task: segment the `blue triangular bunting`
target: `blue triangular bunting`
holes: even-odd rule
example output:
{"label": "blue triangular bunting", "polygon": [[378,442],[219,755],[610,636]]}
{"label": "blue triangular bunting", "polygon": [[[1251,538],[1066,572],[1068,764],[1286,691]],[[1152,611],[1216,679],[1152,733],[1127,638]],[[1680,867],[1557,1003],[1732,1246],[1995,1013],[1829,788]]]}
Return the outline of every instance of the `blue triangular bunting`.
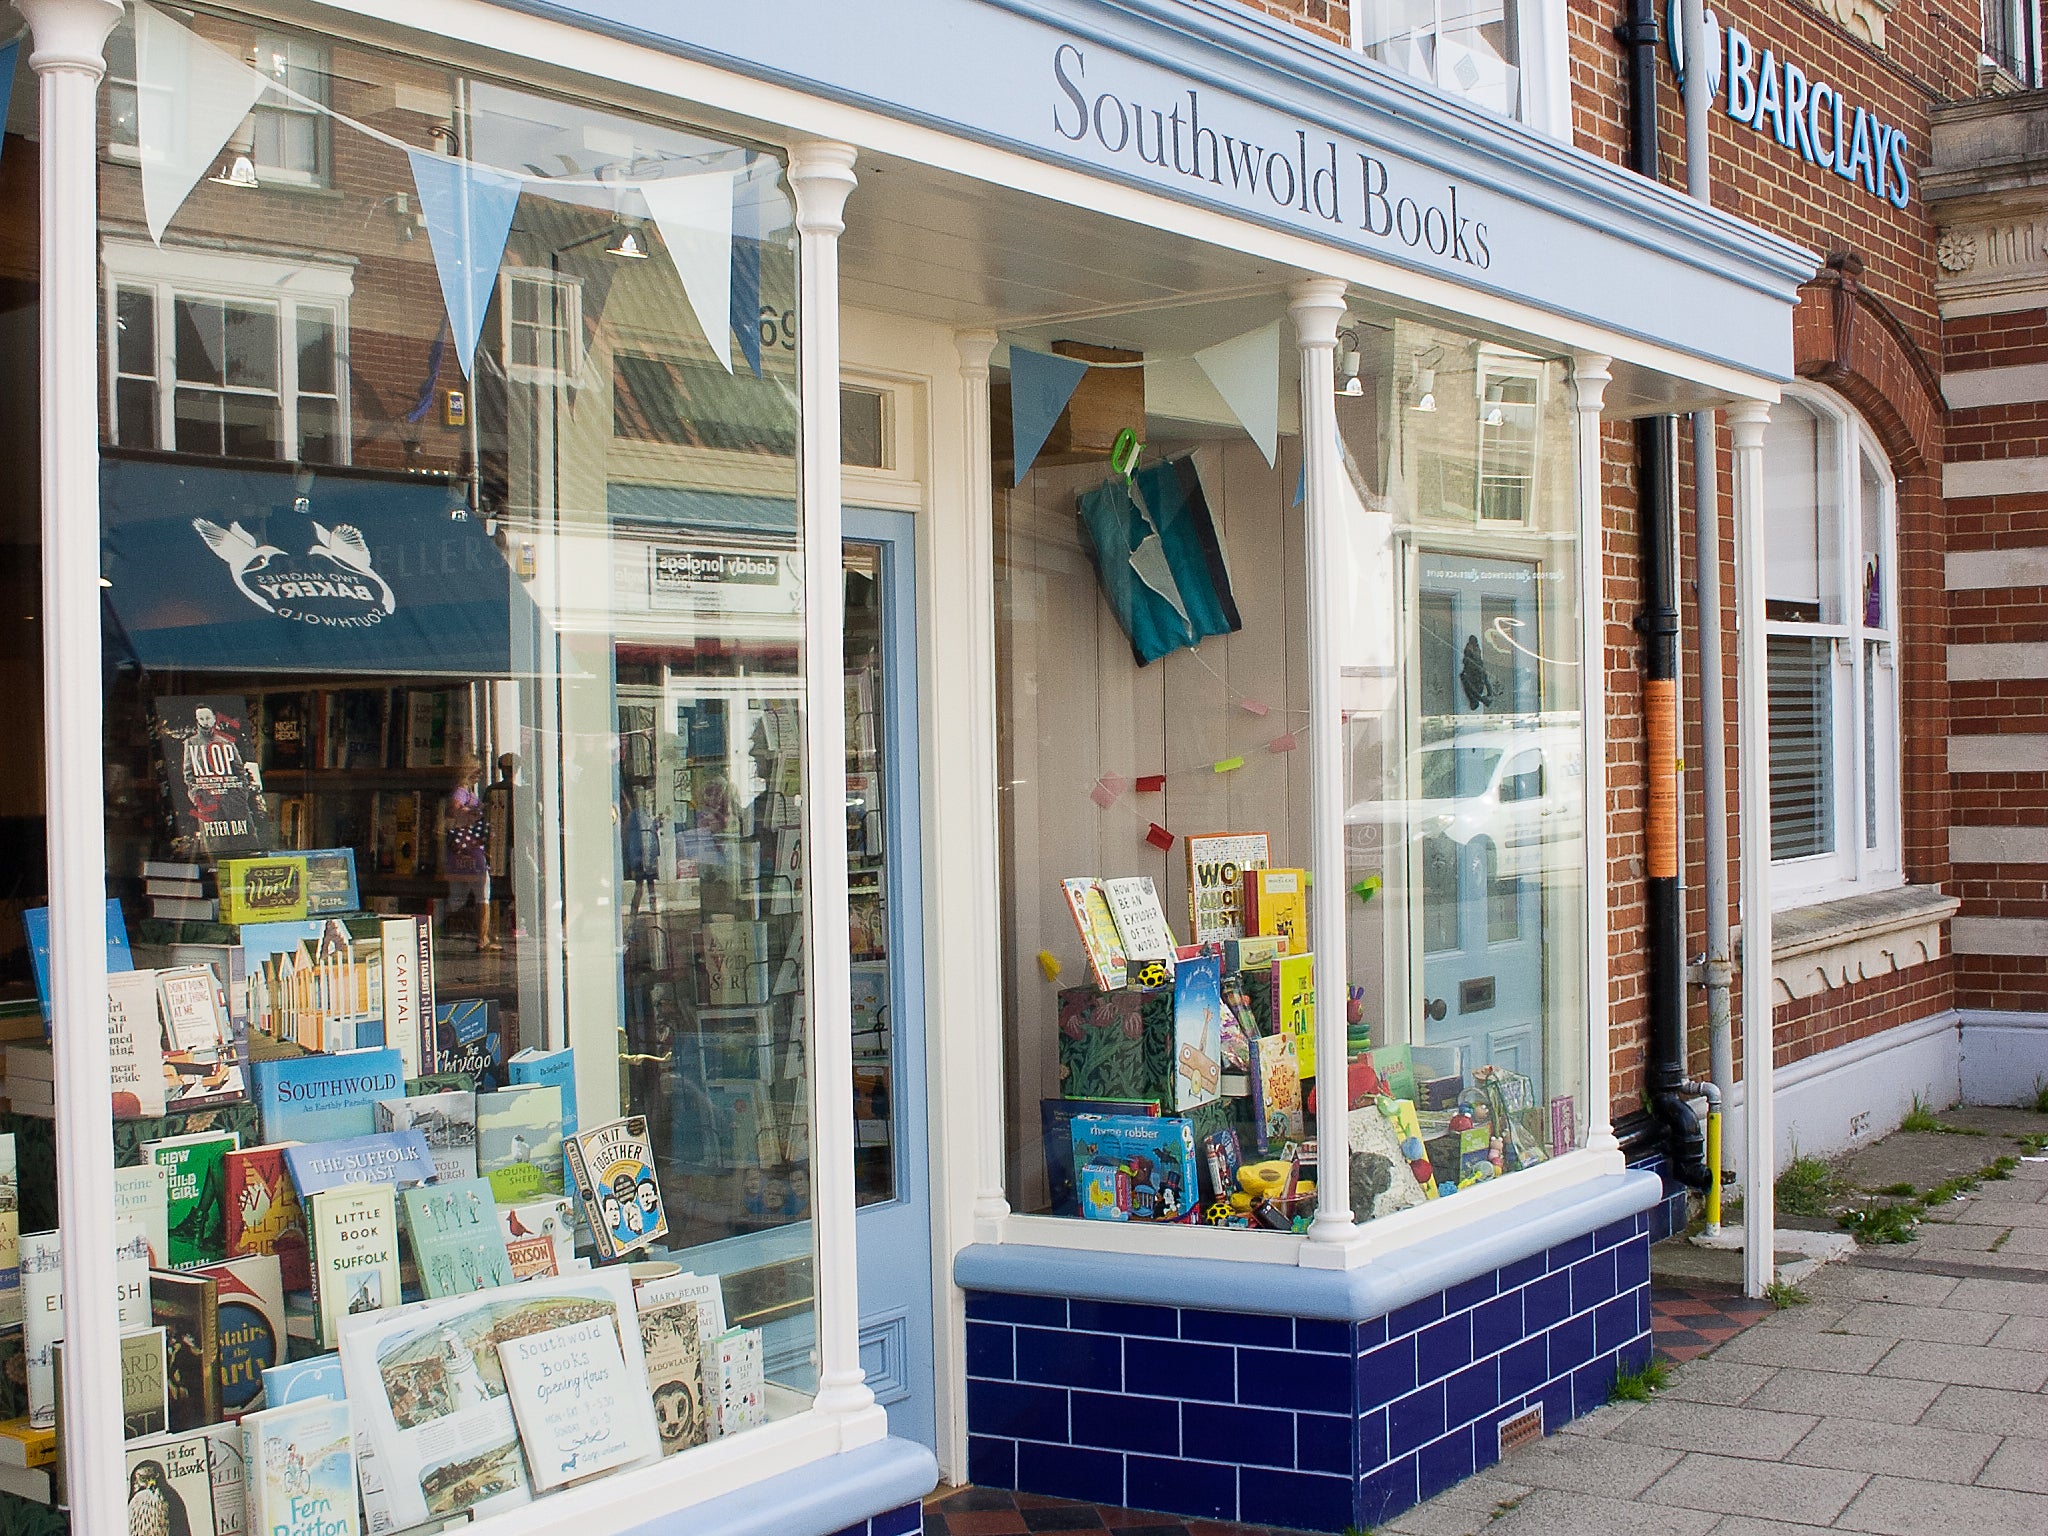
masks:
{"label": "blue triangular bunting", "polygon": [[731,329],[755,378],[762,377],[762,348],[760,326],[762,211],[757,200],[759,189],[749,186],[734,200],[729,301]]}
{"label": "blue triangular bunting", "polygon": [[10,103],[12,86],[17,64],[19,38],[0,48],[0,139],[4,139],[4,130]]}
{"label": "blue triangular bunting", "polygon": [[501,172],[428,151],[407,151],[440,282],[449,324],[464,375],[473,378],[474,358],[521,188],[521,180]]}
{"label": "blue triangular bunting", "polygon": [[1053,354],[1039,353],[1012,345],[1010,352],[1012,403],[1013,485],[1021,483],[1089,366],[1086,362]]}

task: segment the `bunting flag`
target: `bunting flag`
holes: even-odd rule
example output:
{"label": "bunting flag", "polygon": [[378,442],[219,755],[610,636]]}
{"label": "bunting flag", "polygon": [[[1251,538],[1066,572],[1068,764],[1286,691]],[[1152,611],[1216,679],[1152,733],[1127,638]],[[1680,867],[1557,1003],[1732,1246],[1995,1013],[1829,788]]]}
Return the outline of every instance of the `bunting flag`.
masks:
{"label": "bunting flag", "polygon": [[733,233],[733,172],[727,171],[637,183],[681,281],[687,301],[713,352],[727,372],[731,373]]}
{"label": "bunting flag", "polygon": [[19,38],[0,48],[0,141],[4,141],[4,130],[11,99],[11,92],[17,65]]}
{"label": "bunting flag", "polygon": [[752,188],[734,210],[729,302],[730,326],[755,377],[762,377],[762,347],[760,325],[762,214],[758,191]]}
{"label": "bunting flag", "polygon": [[1260,449],[1270,467],[1276,463],[1279,410],[1280,323],[1277,318],[1266,325],[1196,352],[1193,358]]}
{"label": "bunting flag", "polygon": [[1012,416],[1013,484],[1021,483],[1089,366],[1082,360],[1032,351],[1013,345],[1010,349]]}
{"label": "bunting flag", "polygon": [[160,245],[164,232],[202,176],[207,172],[269,85],[258,72],[209,43],[149,4],[136,5],[137,132],[145,217],[152,240]]}
{"label": "bunting flag", "polygon": [[474,358],[522,185],[519,177],[426,150],[408,149],[408,156],[440,283],[450,329],[464,376],[474,378]]}

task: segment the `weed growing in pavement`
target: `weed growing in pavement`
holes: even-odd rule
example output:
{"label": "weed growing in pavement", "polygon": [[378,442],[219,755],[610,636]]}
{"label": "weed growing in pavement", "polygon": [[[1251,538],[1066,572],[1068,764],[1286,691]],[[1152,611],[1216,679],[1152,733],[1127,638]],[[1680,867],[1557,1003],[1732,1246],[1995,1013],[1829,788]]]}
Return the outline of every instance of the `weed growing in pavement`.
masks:
{"label": "weed growing in pavement", "polygon": [[2034,1112],[2048,1115],[2048,1079],[2037,1078],[2035,1094],[2032,1105]]}
{"label": "weed growing in pavement", "polygon": [[1664,1360],[1653,1356],[1638,1370],[1623,1370],[1618,1372],[1608,1398],[1609,1403],[1625,1401],[1645,1402],[1668,1386],[1670,1378],[1670,1367]]}
{"label": "weed growing in pavement", "polygon": [[1999,1234],[1988,1246],[1987,1252],[1998,1252],[2013,1235],[2013,1229],[2008,1228]]}
{"label": "weed growing in pavement", "polygon": [[1912,1230],[1918,1220],[1919,1210],[1917,1204],[1874,1204],[1851,1208],[1839,1216],[1839,1224],[1864,1244],[1887,1244],[1904,1243],[1912,1240]]}
{"label": "weed growing in pavement", "polygon": [[1915,1186],[1905,1181],[1881,1188],[1877,1193],[1894,1198],[1913,1198],[1917,1196],[1918,1192]]}
{"label": "weed growing in pavement", "polygon": [[1774,1279],[1766,1289],[1765,1296],[1779,1309],[1807,1304],[1811,1299],[1807,1293],[1797,1285]]}
{"label": "weed growing in pavement", "polygon": [[1986,1134],[1980,1129],[1951,1125],[1940,1120],[1934,1111],[1916,1095],[1913,1100],[1911,1108],[1898,1127],[1903,1131],[1979,1137]]}
{"label": "weed growing in pavement", "polygon": [[2018,1139],[2023,1153],[2029,1155],[2037,1155],[2048,1151],[2048,1133],[2024,1135]]}
{"label": "weed growing in pavement", "polygon": [[1806,1155],[1795,1155],[1776,1181],[1776,1206],[1780,1213],[1811,1217],[1825,1217],[1842,1194],[1839,1179],[1834,1169],[1822,1159]]}

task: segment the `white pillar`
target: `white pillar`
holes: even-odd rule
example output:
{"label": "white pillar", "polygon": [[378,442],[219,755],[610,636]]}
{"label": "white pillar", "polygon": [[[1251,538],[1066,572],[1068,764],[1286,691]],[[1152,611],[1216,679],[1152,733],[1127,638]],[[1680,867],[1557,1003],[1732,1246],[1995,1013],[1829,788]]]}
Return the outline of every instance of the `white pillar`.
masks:
{"label": "white pillar", "polygon": [[845,201],[855,184],[853,146],[809,141],[792,150],[788,175],[795,195],[800,286],[798,359],[800,391],[799,491],[805,553],[805,772],[810,946],[807,985],[811,1031],[815,1133],[812,1147],[820,1378],[816,1408],[851,1418],[875,1407],[859,1361],[855,1205],[848,870],[842,814],[846,768],[843,668],[844,645],[838,240]]}
{"label": "white pillar", "polygon": [[1774,982],[1772,965],[1769,706],[1765,614],[1764,436],[1769,406],[1754,401],[1736,403],[1726,410],[1734,442],[1733,500],[1736,518],[1739,762],[1741,973],[1745,1149],[1743,1168],[1745,1292],[1760,1298],[1775,1278]]}
{"label": "white pillar", "polygon": [[96,90],[104,71],[103,43],[122,11],[112,0],[16,0],[33,31],[32,68],[38,77],[40,149],[40,322],[42,602],[50,933],[59,1207],[62,1213],[62,1291],[67,1320],[63,1425],[74,1530],[124,1530],[126,1492],[112,1203],[113,1179],[107,1036],[98,461],[96,186]]}
{"label": "white pillar", "polygon": [[1576,459],[1580,537],[1581,691],[1585,760],[1584,827],[1587,873],[1584,985],[1589,1028],[1585,1088],[1585,1149],[1620,1160],[1620,1148],[1612,1126],[1611,998],[1608,965],[1607,867],[1609,854],[1606,769],[1607,763],[1605,673],[1604,494],[1601,415],[1612,359],[1598,354],[1578,354],[1573,361],[1572,376],[1578,433]]}
{"label": "white pillar", "polygon": [[[968,627],[967,694],[957,702],[967,715],[971,743],[966,767],[979,811],[970,861],[974,877],[966,893],[977,953],[1000,955],[998,774],[996,739],[992,445],[989,396],[990,358],[999,338],[994,331],[977,329],[955,334],[964,388],[964,465],[967,478],[962,512],[966,563],[959,575],[972,619]],[[977,1065],[975,1193],[972,1212],[977,1242],[1000,1241],[1000,1224],[1010,1211],[1005,1193],[1002,992],[1000,967],[984,968],[972,1021]]]}
{"label": "white pillar", "polygon": [[1290,304],[1299,349],[1309,652],[1311,885],[1310,904],[1317,1006],[1315,1035],[1318,1094],[1317,1211],[1309,1231],[1310,1244],[1349,1242],[1355,1235],[1348,1170],[1347,996],[1344,731],[1340,663],[1334,644],[1343,603],[1345,542],[1337,525],[1343,505],[1337,478],[1343,473],[1334,400],[1334,346],[1345,311],[1346,284],[1334,278],[1307,278],[1293,285]]}

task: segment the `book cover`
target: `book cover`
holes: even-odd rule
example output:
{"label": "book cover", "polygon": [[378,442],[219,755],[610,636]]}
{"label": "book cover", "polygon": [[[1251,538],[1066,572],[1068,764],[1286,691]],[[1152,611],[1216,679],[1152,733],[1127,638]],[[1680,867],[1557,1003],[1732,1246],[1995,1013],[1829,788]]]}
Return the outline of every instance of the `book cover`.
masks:
{"label": "book cover", "polygon": [[156,1270],[149,1277],[150,1301],[153,1323],[165,1327],[170,1426],[174,1432],[198,1429],[221,1419],[218,1333],[217,1281],[200,1273]]}
{"label": "book cover", "polygon": [[1125,986],[1128,974],[1128,963],[1110,906],[1099,881],[1086,878],[1070,878],[1062,880],[1062,890],[1077,928],[1096,987],[1103,991],[1115,991]]}
{"label": "book cover", "polygon": [[350,1186],[381,1184],[402,1187],[430,1179],[435,1175],[430,1151],[419,1130],[411,1129],[319,1143],[288,1145],[282,1149],[286,1170],[302,1201],[309,1202],[318,1194]]}
{"label": "book cover", "polygon": [[1266,833],[1189,834],[1184,840],[1187,861],[1191,941],[1196,944],[1243,939],[1246,935],[1246,877],[1249,872],[1267,868],[1270,863],[1270,840]]}
{"label": "book cover", "polygon": [[264,1401],[273,1408],[324,1398],[341,1399],[345,1396],[339,1354],[328,1352],[306,1358],[271,1366],[262,1373]]}
{"label": "book cover", "polygon": [[248,1530],[244,1457],[238,1423],[218,1423],[206,1427],[215,1512],[214,1536],[242,1536]]}
{"label": "book cover", "polygon": [[113,1116],[121,1120],[164,1115],[166,1098],[162,1027],[159,1016],[157,973],[154,969],[107,973],[108,1027]]}
{"label": "book cover", "polygon": [[354,913],[361,908],[354,848],[308,850],[303,856],[307,867],[306,886],[307,898],[305,915],[310,919]]}
{"label": "book cover", "polygon": [[162,1067],[167,1111],[185,1111],[240,1100],[246,1096],[246,1080],[221,979],[209,964],[191,964],[160,970],[156,973],[162,1028]]}
{"label": "book cover", "polygon": [[1072,1121],[1080,1114],[1159,1116],[1160,1108],[1158,1101],[1106,1099],[1048,1099],[1041,1100],[1041,1132],[1047,1176],[1048,1210],[1053,1215],[1079,1216],[1073,1157]]}
{"label": "book cover", "polygon": [[[50,944],[48,907],[36,907],[23,910],[22,921],[28,944],[31,966],[46,1033],[51,1020],[49,981]],[[134,965],[123,913],[118,898],[108,898],[105,909],[105,929],[107,948],[106,970],[110,973],[132,970]]]}
{"label": "book cover", "polygon": [[413,1186],[402,1192],[401,1203],[415,1269],[426,1297],[439,1298],[510,1284],[514,1281],[506,1244],[497,1219],[490,1185],[483,1179],[474,1177],[456,1182]]}
{"label": "book cover", "polygon": [[123,1333],[120,1343],[124,1437],[131,1440],[168,1431],[168,1392],[166,1374],[166,1330],[160,1326],[150,1326]]}
{"label": "book cover", "polygon": [[215,1280],[220,1397],[223,1414],[231,1419],[262,1407],[263,1371],[283,1361],[286,1351],[285,1293],[278,1259],[273,1253],[226,1261],[197,1272]]}
{"label": "book cover", "polygon": [[718,1386],[715,1399],[717,1428],[721,1438],[766,1424],[765,1381],[761,1349],[761,1333],[759,1329],[733,1328],[718,1336],[714,1342]]}
{"label": "book cover", "polygon": [[656,1178],[645,1116],[631,1116],[592,1128],[567,1141],[569,1163],[603,1263],[651,1245],[667,1235],[666,1215]]}
{"label": "book cover", "polygon": [[497,1209],[501,1230],[506,1237],[509,1254],[514,1244],[524,1239],[539,1238],[547,1240],[554,1248],[558,1273],[566,1273],[573,1267],[576,1222],[573,1203],[565,1195],[511,1205],[500,1204]]}
{"label": "book cover", "polygon": [[476,1094],[466,1090],[450,1090],[380,1100],[372,1107],[376,1132],[415,1130],[425,1138],[438,1182],[450,1182],[477,1176]]}
{"label": "book cover", "polygon": [[1203,1151],[1210,1195],[1213,1199],[1225,1200],[1239,1191],[1238,1171],[1243,1165],[1241,1144],[1236,1127],[1225,1127],[1210,1134],[1203,1139]]}
{"label": "book cover", "polygon": [[359,1529],[356,1467],[349,1403],[340,1400],[320,1399],[253,1413],[242,1422],[241,1433],[250,1527],[264,1536],[357,1536]]}
{"label": "book cover", "polygon": [[230,1130],[192,1133],[142,1143],[143,1156],[166,1170],[166,1205],[170,1268],[192,1268],[222,1260],[226,1255],[226,1205],[225,1156],[239,1147],[240,1137]]}
{"label": "book cover", "polygon": [[227,1222],[226,1250],[229,1260],[267,1254],[277,1257],[283,1289],[301,1292],[311,1286],[303,1202],[288,1175],[282,1146],[267,1145],[231,1151],[225,1157],[226,1218]]}
{"label": "book cover", "polygon": [[694,1301],[682,1299],[650,1306],[643,1304],[638,1316],[646,1376],[663,1456],[706,1442],[709,1427],[703,1398],[699,1310]]}
{"label": "book cover", "polygon": [[217,865],[218,895],[222,922],[232,924],[304,920],[309,913],[308,862],[303,854],[270,854],[255,858],[222,858]]}
{"label": "book cover", "polygon": [[1303,1080],[1316,1077],[1314,959],[1312,954],[1290,954],[1276,960],[1272,970],[1272,1018],[1277,1029],[1283,1029],[1294,1037],[1298,1074]]}
{"label": "book cover", "polygon": [[336,1054],[266,1059],[252,1063],[253,1093],[265,1142],[323,1142],[369,1135],[377,1129],[373,1106],[378,1099],[402,1097],[405,1075],[399,1050],[384,1047]]}
{"label": "book cover", "polygon": [[307,756],[309,741],[304,696],[296,694],[270,694],[262,699],[262,764],[265,768],[298,771],[314,765]]}
{"label": "book cover", "polygon": [[498,1355],[534,1486],[544,1491],[613,1469],[651,1462],[660,1456],[661,1446],[644,1373],[628,1374],[615,1318],[594,1317],[544,1331],[499,1341]]}
{"label": "book cover", "polygon": [[1294,1037],[1287,1033],[1259,1037],[1252,1042],[1254,1057],[1251,1081],[1256,1138],[1261,1155],[1276,1151],[1283,1143],[1300,1141],[1306,1133]]}
{"label": "book cover", "polygon": [[254,745],[246,699],[229,696],[164,696],[152,704],[160,771],[168,798],[174,851],[200,858],[262,853],[275,839],[263,798],[261,775],[255,756],[246,750]]}
{"label": "book cover", "polygon": [[41,1429],[54,1428],[56,1421],[54,1346],[63,1334],[63,1309],[61,1287],[61,1248],[57,1231],[23,1234],[20,1239],[21,1278],[24,1316],[23,1335],[31,1426]]}
{"label": "book cover", "polygon": [[1221,992],[1221,959],[1216,954],[1204,954],[1180,964],[1173,977],[1174,1056],[1172,1069],[1174,1111],[1184,1112],[1216,1100],[1221,1094],[1223,1002]]}
{"label": "book cover", "polygon": [[340,1318],[399,1306],[400,1294],[395,1190],[388,1182],[327,1189],[308,1196],[308,1212],[320,1342],[331,1346],[337,1338]]}
{"label": "book cover", "polygon": [[1073,1151],[1082,1216],[1093,1219],[1182,1222],[1194,1221],[1200,1208],[1192,1131],[1184,1119],[1122,1115],[1082,1115],[1072,1122]]}
{"label": "book cover", "polygon": [[560,1090],[551,1085],[533,1085],[477,1095],[478,1172],[489,1180],[497,1202],[515,1204],[565,1192]]}
{"label": "book cover", "polygon": [[1126,959],[1127,970],[1145,972],[1141,985],[1160,985],[1175,965],[1176,945],[1151,876],[1137,876],[1103,880],[1100,887],[1108,903]]}
{"label": "book cover", "polygon": [[737,920],[728,916],[713,916],[699,930],[699,949],[704,985],[704,1005],[710,1007],[741,1006],[767,1002],[767,924]]}
{"label": "book cover", "polygon": [[[642,1310],[686,1301],[695,1308],[698,1322],[700,1362],[713,1360],[713,1342],[728,1329],[728,1325],[721,1280],[717,1275],[700,1275],[685,1271],[674,1275],[662,1276],[639,1285],[636,1290],[636,1303]],[[711,1416],[713,1411],[707,1394],[705,1405],[707,1432],[714,1427]],[[707,1376],[704,1385],[708,1395],[712,1384]]]}
{"label": "book cover", "polygon": [[509,1267],[515,1283],[538,1276],[551,1276],[561,1272],[556,1247],[552,1239],[544,1236],[506,1237],[505,1245]]}
{"label": "book cover", "polygon": [[149,1275],[150,1271],[150,1252],[145,1228],[139,1221],[117,1221],[114,1229],[116,1285],[118,1326],[124,1331],[147,1327],[152,1324]]}
{"label": "book cover", "polygon": [[[20,1270],[20,1206],[16,1140],[14,1133],[0,1134],[0,1330],[18,1328],[21,1322],[23,1305]],[[161,1240],[160,1222],[154,1226],[144,1219],[143,1229]]]}
{"label": "book cover", "polygon": [[380,941],[383,970],[383,1037],[385,1044],[400,1052],[406,1077],[417,1076],[432,1049],[431,1029],[426,1025],[432,1014],[423,1004],[420,985],[419,960],[415,926],[421,919],[400,915],[381,919]]}
{"label": "book cover", "polygon": [[461,1073],[469,1076],[476,1091],[491,1091],[505,1085],[505,1056],[496,1001],[480,999],[454,999],[434,1004],[436,1047],[432,1064],[423,1063],[423,1070],[439,1073]]}
{"label": "book cover", "polygon": [[1250,914],[1255,935],[1286,937],[1290,954],[1308,950],[1307,874],[1301,869],[1268,869],[1252,871],[1248,877],[1250,896]]}
{"label": "book cover", "polygon": [[190,1432],[171,1432],[139,1441],[127,1447],[127,1536],[203,1536],[216,1531],[210,1437],[203,1429]]}
{"label": "book cover", "polygon": [[518,1085],[532,1084],[557,1086],[561,1095],[561,1130],[564,1137],[574,1136],[578,1128],[576,1112],[574,1051],[567,1049],[545,1051],[529,1048],[512,1055],[507,1065],[511,1083]]}
{"label": "book cover", "polygon": [[56,1456],[55,1429],[36,1430],[25,1416],[0,1421],[0,1464],[25,1469],[45,1468],[53,1464]]}

